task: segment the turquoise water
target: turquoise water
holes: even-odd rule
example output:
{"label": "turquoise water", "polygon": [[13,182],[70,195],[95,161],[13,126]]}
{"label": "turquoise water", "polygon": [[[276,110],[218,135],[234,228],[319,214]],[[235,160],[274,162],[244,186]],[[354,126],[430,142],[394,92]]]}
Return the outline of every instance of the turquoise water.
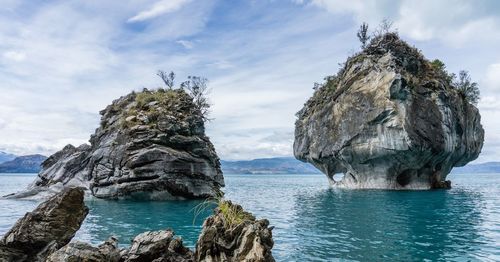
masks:
{"label": "turquoise water", "polygon": [[[259,217],[266,217],[275,228],[273,232],[275,243],[273,253],[277,261],[334,261],[338,260],[367,261],[500,261],[500,174],[474,174],[470,175],[450,175],[454,187],[450,190],[428,191],[408,191],[334,190],[329,188],[325,177],[321,175],[225,175],[227,198],[239,203]],[[202,221],[211,211],[206,211],[193,223],[193,209],[200,201],[137,202],[92,200],[87,202],[91,212],[75,238],[98,244],[112,234],[118,236],[123,245],[128,244],[131,238],[142,231],[172,228],[182,237],[188,246],[193,246],[199,233]],[[4,234],[18,218],[38,204],[34,201],[0,200],[0,235]],[[0,194],[10,193],[25,187],[33,179],[33,175],[0,175]]]}

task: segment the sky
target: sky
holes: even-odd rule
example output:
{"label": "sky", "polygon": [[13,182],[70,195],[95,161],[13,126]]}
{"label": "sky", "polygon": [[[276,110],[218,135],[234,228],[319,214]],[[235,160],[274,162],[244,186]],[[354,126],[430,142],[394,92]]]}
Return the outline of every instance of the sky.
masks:
{"label": "sky", "polygon": [[385,18],[391,21],[403,39],[416,46],[430,59],[440,58],[450,71],[468,70],[480,87],[482,97],[479,106],[486,135],[482,153],[475,162],[500,161],[500,1],[454,1],[296,0],[150,0],[118,1],[90,0],[84,1],[62,0],[0,0],[0,150],[20,155],[38,153],[50,155],[70,143],[76,145],[85,144],[99,123],[99,112],[115,99],[132,91],[162,86],[161,79],[155,75],[158,70],[175,71],[179,82],[191,74],[209,78],[212,121],[207,124],[207,132],[222,159],[233,160],[292,155],[295,114],[312,94],[313,83],[337,72],[340,63],[360,48],[355,34],[361,22],[367,22],[373,28]]}

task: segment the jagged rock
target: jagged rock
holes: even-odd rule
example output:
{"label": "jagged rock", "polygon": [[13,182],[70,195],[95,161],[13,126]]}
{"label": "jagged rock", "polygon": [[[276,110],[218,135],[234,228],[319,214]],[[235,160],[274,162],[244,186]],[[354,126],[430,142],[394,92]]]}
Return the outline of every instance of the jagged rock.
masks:
{"label": "jagged rock", "polygon": [[90,138],[90,145],[83,145],[77,148],[70,145],[48,158],[43,164],[43,168],[36,180],[27,191],[16,194],[10,197],[32,197],[49,195],[66,187],[77,185],[89,189],[91,194],[99,198],[115,199],[122,198],[168,199],[204,198],[212,196],[224,183],[219,160],[212,144],[205,134],[203,115],[193,102],[192,98],[183,89],[171,90],[145,91],[138,93],[132,93],[116,100],[101,112],[101,125]]}
{"label": "jagged rock", "polygon": [[97,247],[94,247],[86,243],[75,241],[77,242],[72,242],[51,254],[47,259],[46,262],[78,261],[95,262],[116,262],[120,261],[121,257],[120,251],[118,248],[118,243],[117,238],[111,237],[106,241]]}
{"label": "jagged rock", "polygon": [[188,262],[193,261],[193,253],[187,248],[183,246],[182,239],[178,238],[174,238],[174,232],[170,230],[161,230],[159,231],[149,231],[139,234],[133,240],[130,249],[123,255],[122,260],[128,262],[153,261],[157,262],[170,261]]}
{"label": "jagged rock", "polygon": [[241,206],[233,204],[229,201],[225,201],[215,210],[215,214],[209,217],[204,221],[203,228],[196,245],[195,257],[195,261],[211,261],[215,262],[222,261],[250,261],[254,262],[263,261],[274,261],[271,251],[274,244],[272,237],[272,231],[273,227],[268,227],[269,223],[267,219],[257,220],[249,213],[243,210]]}
{"label": "jagged rock", "polygon": [[[36,209],[26,214],[23,218],[19,219],[16,223],[4,236],[0,243],[0,257],[13,261],[44,261],[48,255],[68,243],[76,233],[88,212],[88,208],[83,204],[84,194],[82,188],[68,188],[39,205]],[[19,254],[24,254],[25,258],[19,258]]]}
{"label": "jagged rock", "polygon": [[[350,188],[411,189],[423,189],[449,187],[450,183],[445,180],[451,169],[456,166],[462,166],[478,157],[483,144],[484,132],[480,122],[480,115],[477,108],[471,104],[455,89],[451,86],[449,80],[415,49],[409,46],[392,33],[377,38],[364,50],[347,61],[344,68],[336,76],[328,78],[327,83],[320,87],[297,115],[294,146],[294,155],[300,160],[310,162],[327,175],[333,185]],[[335,181],[332,176],[337,173],[345,173],[344,178],[340,181]]]}
{"label": "jagged rock", "polygon": [[0,261],[19,262],[30,261],[45,261],[49,262],[76,261],[144,262],[149,261],[160,262],[225,261],[232,262],[241,261],[258,262],[274,261],[271,251],[273,246],[272,229],[266,219],[256,220],[254,216],[243,210],[241,206],[233,204],[229,201],[224,201],[215,209],[215,214],[206,219],[197,243],[196,254],[184,246],[181,238],[175,238],[172,230],[149,231],[137,235],[133,240],[129,249],[118,249],[118,239],[111,237],[99,246],[95,247],[89,244],[77,241],[69,243],[89,211],[83,204],[84,194],[82,188],[70,188],[64,190],[41,204],[32,212],[27,213],[24,218],[19,220],[0,242]]}

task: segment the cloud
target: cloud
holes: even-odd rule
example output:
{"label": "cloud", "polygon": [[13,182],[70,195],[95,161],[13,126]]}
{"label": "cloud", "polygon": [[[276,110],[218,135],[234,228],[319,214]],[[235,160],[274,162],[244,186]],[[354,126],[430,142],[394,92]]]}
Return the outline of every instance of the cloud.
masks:
{"label": "cloud", "polygon": [[298,4],[316,6],[338,15],[352,15],[356,25],[366,21],[373,27],[379,24],[382,19],[386,18],[394,22],[394,27],[402,34],[418,41],[425,41],[433,39],[438,39],[450,46],[458,47],[468,43],[480,40],[500,39],[500,33],[497,29],[500,25],[498,14],[500,10],[500,3],[496,1],[485,1],[479,5],[474,2],[459,0],[440,1],[428,0],[417,1],[407,0],[397,2],[381,0],[353,0],[349,1],[335,0],[308,0],[299,1],[291,0]]}
{"label": "cloud", "polygon": [[176,41],[176,42],[181,45],[185,48],[188,49],[192,49],[194,47],[194,43],[192,41],[184,40],[180,40]]}
{"label": "cloud", "polygon": [[494,63],[496,64],[492,64],[487,68],[486,77],[485,81],[487,86],[492,90],[499,91],[500,89],[500,63]]}
{"label": "cloud", "polygon": [[24,60],[26,58],[26,54],[24,52],[16,51],[8,51],[4,53],[3,52],[3,57],[7,59],[19,62]]}
{"label": "cloud", "polygon": [[186,4],[192,0],[163,0],[157,2],[150,8],[146,10],[140,12],[136,15],[132,17],[127,20],[129,22],[139,22],[155,18],[159,16],[174,12],[178,10]]}
{"label": "cloud", "polygon": [[99,123],[99,112],[114,99],[133,90],[161,86],[161,80],[154,74],[160,69],[175,71],[179,82],[189,75],[200,75],[209,79],[213,121],[207,124],[207,131],[222,159],[239,159],[291,155],[295,115],[312,93],[312,84],[336,72],[340,63],[359,46],[354,33],[361,20],[375,25],[385,16],[395,21],[403,37],[423,50],[424,54],[443,60],[452,72],[466,68],[480,85],[483,97],[479,104],[487,139],[480,161],[500,157],[496,133],[500,133],[498,97],[498,64],[500,60],[497,24],[499,13],[494,1],[480,4],[458,1],[445,3],[425,1],[419,6],[406,1],[328,1],[324,0],[260,1],[222,1],[208,0],[195,2],[142,0],[134,1],[51,1],[38,2],[25,0],[0,6],[0,91],[6,98],[0,104],[0,147],[14,153],[52,153],[68,143],[77,145],[86,142]]}

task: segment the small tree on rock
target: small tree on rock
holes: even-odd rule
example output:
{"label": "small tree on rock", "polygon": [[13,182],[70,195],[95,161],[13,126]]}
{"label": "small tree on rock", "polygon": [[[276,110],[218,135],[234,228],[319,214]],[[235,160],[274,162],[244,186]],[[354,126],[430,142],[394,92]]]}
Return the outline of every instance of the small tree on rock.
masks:
{"label": "small tree on rock", "polygon": [[453,80],[453,85],[464,98],[474,105],[477,105],[478,102],[480,97],[480,93],[477,82],[472,82],[472,81],[468,72],[464,70],[459,71],[458,79]]}
{"label": "small tree on rock", "polygon": [[195,105],[200,111],[205,122],[206,121],[210,120],[208,117],[210,105],[207,96],[210,90],[208,89],[207,84],[208,80],[206,78],[195,76],[189,76],[187,81],[181,82],[181,88],[185,89],[192,98]]}
{"label": "small tree on rock", "polygon": [[175,74],[172,70],[171,72],[167,74],[165,71],[159,70],[157,74],[163,81],[168,88],[171,89],[172,89],[174,85]]}
{"label": "small tree on rock", "polygon": [[368,27],[369,27],[367,23],[363,22],[360,26],[360,27],[357,33],[357,36],[361,44],[362,49],[364,49],[366,46],[371,37],[368,34]]}

